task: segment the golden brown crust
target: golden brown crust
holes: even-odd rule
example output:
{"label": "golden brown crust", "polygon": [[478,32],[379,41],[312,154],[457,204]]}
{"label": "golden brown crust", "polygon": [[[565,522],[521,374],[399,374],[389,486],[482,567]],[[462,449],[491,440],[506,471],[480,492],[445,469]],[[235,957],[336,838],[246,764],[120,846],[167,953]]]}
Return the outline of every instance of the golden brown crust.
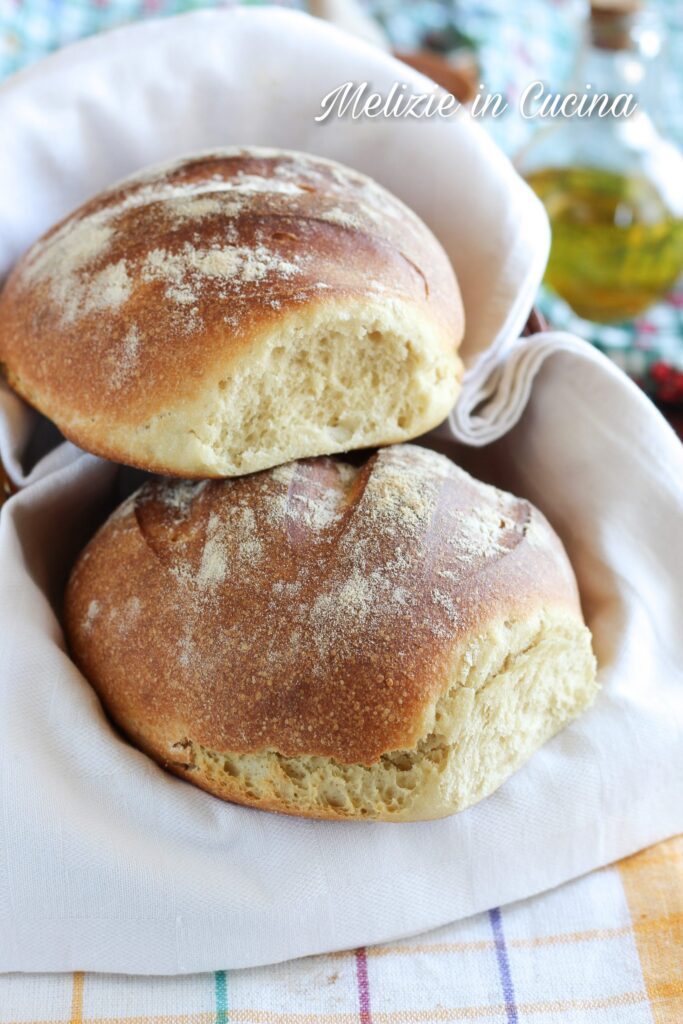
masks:
{"label": "golden brown crust", "polygon": [[128,180],[86,203],[40,239],[14,269],[0,297],[0,354],[10,385],[58,424],[67,437],[95,453],[160,471],[179,472],[172,459],[153,464],[121,439],[123,430],[144,429],[150,421],[196,399],[206,385],[224,375],[274,325],[303,309],[332,308],[363,298],[408,304],[431,326],[437,343],[454,354],[463,332],[462,308],[449,260],[424,224],[403,204],[365,176],[327,160],[295,153],[234,149],[196,157]]}
{"label": "golden brown crust", "polygon": [[541,608],[559,608],[582,620],[575,581],[561,543],[540,513],[528,503],[477,482],[443,456],[415,446],[396,446],[359,459],[356,465],[325,458],[304,461],[235,480],[200,483],[149,482],[115,513],[90,543],[73,570],[66,597],[65,618],[71,651],[117,723],[158,758],[186,735],[210,750],[249,753],[271,749],[287,756],[325,756],[344,764],[371,765],[387,752],[414,747],[424,734],[427,716],[450,683],[454,663],[471,640],[499,621],[520,619]]}

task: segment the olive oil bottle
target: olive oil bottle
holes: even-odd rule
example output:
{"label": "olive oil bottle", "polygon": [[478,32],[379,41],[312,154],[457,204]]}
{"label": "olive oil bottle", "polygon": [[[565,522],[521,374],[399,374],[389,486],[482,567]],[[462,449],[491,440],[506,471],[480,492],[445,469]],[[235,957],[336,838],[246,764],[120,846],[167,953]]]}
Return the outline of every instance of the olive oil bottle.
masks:
{"label": "olive oil bottle", "polygon": [[613,96],[640,88],[637,109],[629,115],[560,120],[538,132],[517,165],[546,207],[552,230],[552,247],[545,280],[581,317],[604,322],[624,320],[638,315],[673,286],[683,270],[683,158],[677,148],[657,133],[645,105],[646,60],[640,60],[637,4],[604,0],[592,4],[588,40],[575,92],[588,88]]}
{"label": "olive oil bottle", "polygon": [[652,181],[642,175],[628,174],[588,167],[545,168],[529,174],[527,180],[546,206],[552,229],[552,247],[545,280],[581,316],[589,320],[606,321],[635,317],[672,287],[683,269],[683,220],[674,214]]}

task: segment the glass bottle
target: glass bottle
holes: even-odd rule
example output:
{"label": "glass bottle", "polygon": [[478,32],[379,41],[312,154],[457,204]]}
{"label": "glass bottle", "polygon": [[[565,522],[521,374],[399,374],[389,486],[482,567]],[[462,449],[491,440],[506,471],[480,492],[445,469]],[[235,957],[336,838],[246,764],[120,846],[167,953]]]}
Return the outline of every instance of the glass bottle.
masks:
{"label": "glass bottle", "polygon": [[659,133],[649,112],[653,96],[648,91],[648,55],[658,50],[652,28],[644,32],[639,3],[599,0],[592,3],[587,35],[572,92],[591,97],[604,94],[613,102],[619,94],[633,94],[636,110],[624,117],[625,103],[613,104],[608,116],[558,117],[539,130],[517,160],[518,168],[545,204],[554,234],[545,281],[582,317],[600,322],[618,321],[634,317],[672,287],[683,270],[683,158],[676,146]]}

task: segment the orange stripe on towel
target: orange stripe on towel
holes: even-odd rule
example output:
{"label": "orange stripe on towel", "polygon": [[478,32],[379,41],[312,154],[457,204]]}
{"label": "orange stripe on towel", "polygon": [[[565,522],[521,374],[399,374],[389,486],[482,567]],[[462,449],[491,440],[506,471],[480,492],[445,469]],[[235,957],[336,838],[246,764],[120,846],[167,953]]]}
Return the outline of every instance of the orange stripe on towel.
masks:
{"label": "orange stripe on towel", "polygon": [[683,1020],[683,835],[626,859],[618,865],[634,928],[634,934],[655,1024],[680,1024]]}
{"label": "orange stripe on towel", "polygon": [[73,972],[73,980],[71,1010],[70,1024],[82,1024],[83,1018],[83,1002],[84,976],[84,972]]}

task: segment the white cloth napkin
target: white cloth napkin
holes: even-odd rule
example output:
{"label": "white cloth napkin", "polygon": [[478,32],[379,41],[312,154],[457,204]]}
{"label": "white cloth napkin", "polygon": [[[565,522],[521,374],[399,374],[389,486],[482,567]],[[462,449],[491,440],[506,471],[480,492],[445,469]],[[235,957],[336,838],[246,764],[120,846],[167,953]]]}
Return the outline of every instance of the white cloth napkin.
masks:
{"label": "white cloth napkin", "polygon": [[406,825],[310,822],[225,804],[166,773],[122,740],[105,719],[95,694],[68,658],[58,618],[64,581],[78,548],[130,485],[127,472],[62,444],[33,467],[36,451],[50,441],[46,426],[9,394],[0,394],[0,453],[24,489],[4,506],[0,518],[0,970],[49,971],[79,970],[158,974],[240,967],[397,938],[540,891],[683,829],[683,636],[681,632],[683,452],[675,437],[644,396],[602,357],[572,337],[550,333],[518,341],[547,255],[547,227],[539,205],[483,133],[466,120],[423,122],[345,121],[315,125],[320,97],[342,81],[370,79],[382,91],[399,78],[422,90],[426,81],[379,52],[302,15],[264,10],[206,13],[138,26],[81,44],[10,80],[0,91],[0,119],[6,139],[0,155],[0,276],[41,231],[85,196],[146,162],[211,145],[243,141],[308,149],[339,158],[376,176],[420,212],[440,236],[461,278],[468,322],[466,387],[461,402],[441,432],[463,465],[537,502],[563,536],[578,574],[585,611],[594,634],[603,690],[594,708],[537,753],[527,765],[486,801],[448,820]]}

